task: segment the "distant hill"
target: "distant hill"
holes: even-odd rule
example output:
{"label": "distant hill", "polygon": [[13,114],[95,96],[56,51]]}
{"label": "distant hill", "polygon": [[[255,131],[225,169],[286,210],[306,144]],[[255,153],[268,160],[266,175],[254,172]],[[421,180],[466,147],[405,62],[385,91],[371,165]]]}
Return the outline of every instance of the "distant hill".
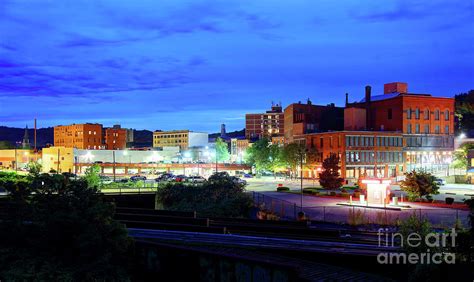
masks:
{"label": "distant hill", "polygon": [[[23,140],[25,129],[23,128],[16,128],[10,127],[0,126],[0,141],[6,141],[12,144],[14,144]],[[54,140],[54,130],[51,126],[47,128],[41,128],[37,130],[37,147],[39,148],[44,147],[48,144],[53,144]],[[34,142],[34,129],[28,129],[29,139],[32,146]]]}
{"label": "distant hill", "polygon": [[[230,132],[226,133],[226,136],[230,138],[243,137],[245,137],[245,129],[242,129],[242,130]],[[220,133],[211,133],[213,134],[209,134],[209,138],[211,139],[215,138],[220,137]]]}

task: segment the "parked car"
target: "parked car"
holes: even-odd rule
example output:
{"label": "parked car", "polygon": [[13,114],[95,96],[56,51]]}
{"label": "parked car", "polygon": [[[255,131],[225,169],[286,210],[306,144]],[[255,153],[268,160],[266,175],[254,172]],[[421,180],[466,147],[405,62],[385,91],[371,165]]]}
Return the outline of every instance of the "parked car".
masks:
{"label": "parked car", "polygon": [[186,181],[188,182],[197,183],[201,183],[203,182],[207,180],[204,177],[200,176],[189,176]]}
{"label": "parked car", "polygon": [[241,184],[245,186],[246,184],[247,186],[247,181],[238,177],[232,176],[234,177],[231,177],[235,184],[236,183]]}
{"label": "parked car", "polygon": [[148,179],[144,176],[136,175],[129,178],[131,179],[129,180],[134,181],[144,181]]}
{"label": "parked car", "polygon": [[187,178],[185,175],[176,175],[178,176],[174,176],[173,179],[175,182],[185,182]]}
{"label": "parked car", "polygon": [[94,164],[103,164],[103,162],[101,161],[95,161]]}
{"label": "parked car", "polygon": [[250,174],[244,174],[243,177],[246,178],[252,178],[254,177]]}
{"label": "parked car", "polygon": [[155,179],[156,182],[171,181],[174,176],[173,174],[169,173],[165,173],[161,175],[156,178]]}
{"label": "parked car", "polygon": [[440,178],[436,178],[435,181],[440,186],[446,185],[446,180]]}
{"label": "parked car", "polygon": [[124,178],[120,179],[116,179],[116,182],[121,183],[128,183],[129,181],[129,179],[127,178]]}
{"label": "parked car", "polygon": [[113,182],[111,178],[107,176],[102,175],[98,176],[100,177],[100,182],[103,184],[109,184]]}

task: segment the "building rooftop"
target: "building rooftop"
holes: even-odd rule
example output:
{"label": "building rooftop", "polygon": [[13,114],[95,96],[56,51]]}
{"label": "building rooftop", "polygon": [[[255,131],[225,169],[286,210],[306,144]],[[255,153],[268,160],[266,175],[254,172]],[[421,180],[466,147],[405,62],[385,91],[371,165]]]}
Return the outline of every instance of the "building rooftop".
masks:
{"label": "building rooftop", "polygon": [[[400,96],[418,96],[431,97],[431,94],[425,94],[409,93],[405,93],[393,92],[395,93],[390,93],[386,94],[378,95],[371,96],[371,100],[372,102],[376,101],[380,101],[389,99],[394,98]],[[365,97],[358,102],[355,103],[365,103]]]}

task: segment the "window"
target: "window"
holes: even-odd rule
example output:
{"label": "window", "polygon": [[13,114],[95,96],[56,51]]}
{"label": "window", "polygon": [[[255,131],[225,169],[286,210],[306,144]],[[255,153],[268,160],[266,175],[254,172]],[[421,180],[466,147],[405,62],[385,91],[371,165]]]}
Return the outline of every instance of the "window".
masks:
{"label": "window", "polygon": [[439,120],[440,116],[440,111],[439,110],[435,110],[435,120]]}
{"label": "window", "polygon": [[320,141],[320,148],[324,147],[323,146],[323,139],[321,136]]}
{"label": "window", "polygon": [[436,125],[435,129],[435,133],[438,134],[440,133],[440,126],[438,125]]}
{"label": "window", "polygon": [[392,118],[392,109],[390,108],[389,107],[388,111],[387,115],[388,113],[388,119],[391,120]]}
{"label": "window", "polygon": [[449,134],[449,125],[446,125],[445,128],[445,134]]}
{"label": "window", "polygon": [[449,110],[445,110],[445,120],[448,121],[449,119],[449,113],[450,115]]}
{"label": "window", "polygon": [[416,108],[415,114],[415,118],[418,119],[420,119],[420,112],[419,108]]}
{"label": "window", "polygon": [[429,120],[430,118],[430,110],[429,109],[425,109],[424,114],[424,118],[425,120]]}
{"label": "window", "polygon": [[412,133],[412,126],[413,125],[409,124],[407,126],[407,133]]}
{"label": "window", "polygon": [[407,119],[411,119],[412,112],[410,108],[408,109],[407,110]]}
{"label": "window", "polygon": [[415,133],[419,134],[420,132],[420,126],[421,125],[417,124],[415,126]]}
{"label": "window", "polygon": [[430,133],[429,130],[429,125],[425,125],[424,128],[424,132],[425,134],[429,134]]}

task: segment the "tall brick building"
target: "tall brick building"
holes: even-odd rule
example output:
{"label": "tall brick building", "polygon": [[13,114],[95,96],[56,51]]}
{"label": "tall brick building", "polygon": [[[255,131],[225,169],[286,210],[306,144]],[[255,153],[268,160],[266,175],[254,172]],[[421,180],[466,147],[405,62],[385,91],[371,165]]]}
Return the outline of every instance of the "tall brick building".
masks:
{"label": "tall brick building", "polygon": [[299,135],[320,132],[343,130],[344,124],[344,108],[340,107],[337,107],[333,104],[325,106],[318,105],[314,105],[308,100],[307,104],[295,103],[288,106],[284,111],[284,129],[285,143],[292,143],[294,140],[294,136]]}
{"label": "tall brick building", "polygon": [[93,124],[88,123],[84,124],[75,124],[63,126],[54,126],[54,146],[64,147],[68,148],[87,149],[105,149],[105,145],[103,144],[102,133],[103,129],[101,124]]}
{"label": "tall brick building", "polygon": [[121,128],[120,125],[114,125],[113,127],[104,129],[104,142],[107,150],[119,150],[124,149],[126,148],[127,140],[127,129]]}
{"label": "tall brick building", "polygon": [[246,121],[245,134],[247,139],[261,138],[263,137],[270,138],[274,136],[282,136],[284,133],[284,116],[281,104],[275,104],[277,105],[272,105],[271,109],[265,113],[251,114],[246,114]]}
{"label": "tall brick building", "polygon": [[364,99],[354,103],[347,103],[345,111],[345,130],[362,130],[396,132],[402,133],[405,142],[404,147],[407,157],[407,170],[421,168],[428,169],[435,172],[446,168],[451,159],[451,155],[454,148],[454,98],[436,97],[429,94],[422,94],[408,93],[408,84],[399,82],[384,84],[384,94],[372,96],[370,86],[366,86]]}

